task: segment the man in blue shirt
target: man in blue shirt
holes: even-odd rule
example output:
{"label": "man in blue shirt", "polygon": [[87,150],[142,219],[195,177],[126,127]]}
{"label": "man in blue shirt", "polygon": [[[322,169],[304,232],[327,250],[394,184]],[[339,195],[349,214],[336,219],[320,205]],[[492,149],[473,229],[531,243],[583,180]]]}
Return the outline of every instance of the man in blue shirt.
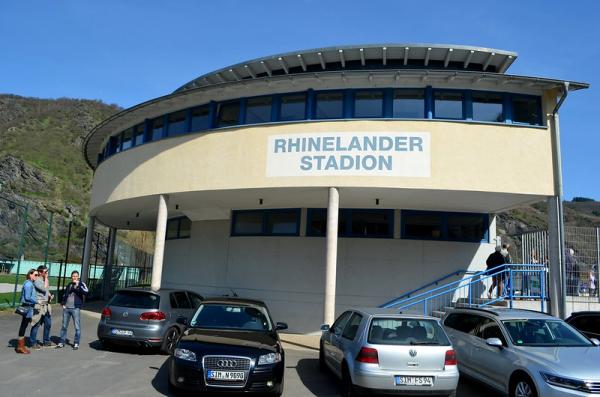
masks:
{"label": "man in blue shirt", "polygon": [[79,276],[79,272],[73,271],[71,274],[72,282],[68,285],[62,298],[63,316],[62,326],[60,336],[60,343],[55,347],[59,348],[63,348],[65,344],[65,340],[70,318],[72,317],[74,322],[75,330],[73,349],[77,350],[79,347],[81,331],[80,328],[80,309],[84,302],[84,297],[90,292],[84,282],[80,281]]}

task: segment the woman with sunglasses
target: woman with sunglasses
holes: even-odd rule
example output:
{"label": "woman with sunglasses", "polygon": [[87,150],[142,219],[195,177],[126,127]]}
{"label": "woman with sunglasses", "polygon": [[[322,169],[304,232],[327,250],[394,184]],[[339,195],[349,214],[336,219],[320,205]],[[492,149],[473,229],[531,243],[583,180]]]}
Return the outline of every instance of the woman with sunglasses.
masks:
{"label": "woman with sunglasses", "polygon": [[22,306],[28,307],[27,314],[23,315],[18,335],[19,336],[15,352],[22,354],[30,354],[30,353],[25,344],[25,332],[27,327],[30,323],[34,313],[34,305],[37,303],[34,282],[38,275],[38,271],[34,269],[30,269],[27,274],[27,278],[22,287],[21,300],[20,302]]}

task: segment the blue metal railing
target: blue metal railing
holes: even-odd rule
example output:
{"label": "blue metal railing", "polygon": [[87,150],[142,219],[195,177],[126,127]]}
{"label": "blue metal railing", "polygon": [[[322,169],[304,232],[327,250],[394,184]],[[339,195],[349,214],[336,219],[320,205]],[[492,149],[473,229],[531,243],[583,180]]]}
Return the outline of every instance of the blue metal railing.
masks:
{"label": "blue metal railing", "polygon": [[[545,310],[546,290],[546,267],[538,264],[513,264],[506,265],[499,269],[477,272],[461,279],[403,299],[398,298],[381,306],[388,308],[395,308],[399,310],[421,311],[427,315],[432,315],[434,311],[445,311],[446,307],[464,306],[469,307],[482,307],[502,303],[512,308],[515,299],[527,299],[540,300],[541,312]],[[496,292],[494,298],[490,293],[490,288],[492,293]]]}
{"label": "blue metal railing", "polygon": [[420,287],[403,294],[394,299],[387,302],[379,307],[386,308],[393,307],[396,303],[401,301],[406,298],[408,298],[413,294],[435,285],[436,287],[441,282],[446,280],[449,278],[462,275],[467,273],[467,269],[459,269],[455,271],[447,274],[431,282]]}

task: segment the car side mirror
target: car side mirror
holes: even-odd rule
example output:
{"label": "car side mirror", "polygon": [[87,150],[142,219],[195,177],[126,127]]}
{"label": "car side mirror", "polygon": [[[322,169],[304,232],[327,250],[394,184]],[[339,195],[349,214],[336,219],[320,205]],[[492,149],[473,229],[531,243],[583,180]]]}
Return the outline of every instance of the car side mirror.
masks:
{"label": "car side mirror", "polygon": [[276,330],[284,330],[288,329],[288,325],[285,323],[281,322],[277,322],[276,325]]}
{"label": "car side mirror", "polygon": [[320,330],[324,332],[325,332],[329,331],[330,327],[328,324],[323,324],[322,326],[321,324]]}
{"label": "car side mirror", "polygon": [[188,319],[186,317],[182,316],[176,319],[176,323],[181,325],[185,327],[189,326],[188,325]]}
{"label": "car side mirror", "polygon": [[503,345],[502,341],[498,338],[489,338],[487,339],[486,340],[486,344],[489,346],[500,348],[503,348]]}
{"label": "car side mirror", "polygon": [[590,338],[590,339],[595,346],[600,346],[600,340],[599,340],[596,338]]}

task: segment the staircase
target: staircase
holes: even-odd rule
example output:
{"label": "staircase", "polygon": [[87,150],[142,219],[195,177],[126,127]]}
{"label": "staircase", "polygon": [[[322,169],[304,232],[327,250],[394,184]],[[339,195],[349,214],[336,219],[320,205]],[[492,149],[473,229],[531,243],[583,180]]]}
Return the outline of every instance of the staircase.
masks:
{"label": "staircase", "polygon": [[[458,271],[465,276],[458,280],[441,283],[440,280],[446,280],[452,275],[458,275],[456,272],[403,295],[380,306],[384,308],[393,308],[401,312],[410,312],[439,317],[443,317],[446,312],[457,307],[473,307],[502,306],[512,308],[515,300],[520,299],[539,300],[541,309],[543,312],[546,298],[547,270],[543,265],[535,264],[512,264],[504,266],[500,271],[482,271],[469,274],[465,271]],[[500,296],[493,298],[488,298],[488,291],[494,279],[503,280],[503,287]],[[435,288],[426,289],[432,286]]]}

